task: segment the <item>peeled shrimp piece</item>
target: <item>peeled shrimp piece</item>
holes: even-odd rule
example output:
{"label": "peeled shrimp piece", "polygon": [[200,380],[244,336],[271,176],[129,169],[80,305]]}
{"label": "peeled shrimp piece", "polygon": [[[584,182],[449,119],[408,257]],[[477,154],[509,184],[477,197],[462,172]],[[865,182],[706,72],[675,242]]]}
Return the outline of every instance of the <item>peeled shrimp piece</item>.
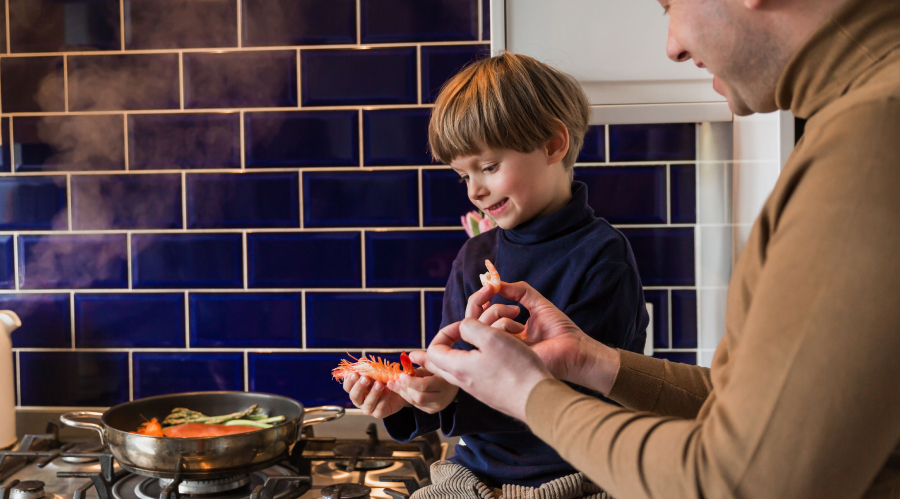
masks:
{"label": "peeled shrimp piece", "polygon": [[483,286],[491,286],[496,294],[500,291],[502,283],[500,276],[493,264],[489,260],[485,260],[485,265],[488,270],[488,272],[479,275],[481,282]]}

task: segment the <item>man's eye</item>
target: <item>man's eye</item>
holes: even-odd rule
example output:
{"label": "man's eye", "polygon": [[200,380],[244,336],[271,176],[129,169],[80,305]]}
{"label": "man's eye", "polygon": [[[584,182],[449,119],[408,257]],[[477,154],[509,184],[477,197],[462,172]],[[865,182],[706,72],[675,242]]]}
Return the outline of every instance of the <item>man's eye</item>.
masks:
{"label": "man's eye", "polygon": [[667,5],[663,7],[664,9],[664,16],[668,15],[669,9],[670,8],[669,5]]}

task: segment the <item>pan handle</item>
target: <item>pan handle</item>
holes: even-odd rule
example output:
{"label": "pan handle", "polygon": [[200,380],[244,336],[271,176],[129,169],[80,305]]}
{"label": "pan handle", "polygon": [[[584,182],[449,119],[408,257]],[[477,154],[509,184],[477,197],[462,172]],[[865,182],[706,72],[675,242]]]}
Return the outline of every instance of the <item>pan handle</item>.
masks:
{"label": "pan handle", "polygon": [[84,418],[89,418],[100,419],[104,413],[88,411],[78,411],[76,412],[67,413],[60,416],[60,421],[68,426],[96,431],[100,436],[102,446],[108,445],[104,428],[100,425],[92,423],[78,421],[75,419]]}
{"label": "pan handle", "polygon": [[[345,412],[344,408],[340,406],[323,406],[308,408],[304,408],[304,419],[301,426],[304,427],[322,423],[338,419],[344,416]],[[328,415],[306,420],[305,416],[311,414],[321,413],[323,412],[334,412],[334,414]]]}

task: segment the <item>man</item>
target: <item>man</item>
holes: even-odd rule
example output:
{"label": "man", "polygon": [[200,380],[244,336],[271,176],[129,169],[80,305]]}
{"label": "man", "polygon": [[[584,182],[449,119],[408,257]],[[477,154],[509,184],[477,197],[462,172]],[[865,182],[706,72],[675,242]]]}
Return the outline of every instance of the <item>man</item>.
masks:
{"label": "man", "polygon": [[[487,287],[471,296],[465,320],[444,328],[428,350],[426,367],[495,408],[526,421],[533,431],[615,498],[678,497],[900,497],[900,147],[900,0],[660,0],[671,18],[667,54],[676,61],[692,60],[716,75],[714,85],[738,115],[787,109],[807,121],[806,129],[757,220],[734,272],[728,295],[725,333],[709,370],[617,351],[593,341],[525,283],[505,284],[499,294],[519,302],[531,312],[526,331],[509,319],[518,312],[512,307],[494,305],[482,312],[493,292]],[[596,389],[623,405],[624,409],[579,394],[553,377]],[[479,347],[469,352],[449,348],[461,338]]]}

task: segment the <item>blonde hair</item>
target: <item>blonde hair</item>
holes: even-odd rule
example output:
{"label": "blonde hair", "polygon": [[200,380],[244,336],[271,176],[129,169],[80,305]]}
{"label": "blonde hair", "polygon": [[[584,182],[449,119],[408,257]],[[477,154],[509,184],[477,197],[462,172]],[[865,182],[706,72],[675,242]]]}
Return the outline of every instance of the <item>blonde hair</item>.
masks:
{"label": "blonde hair", "polygon": [[561,122],[569,133],[569,148],[562,162],[571,180],[574,165],[588,127],[589,103],[581,87],[572,77],[528,56],[503,52],[498,56],[477,61],[466,67],[444,85],[436,101],[429,124],[429,141],[432,154],[436,160],[448,163],[459,157],[479,154],[483,147],[495,149],[504,148],[526,153],[531,152],[545,144],[557,131]]}

